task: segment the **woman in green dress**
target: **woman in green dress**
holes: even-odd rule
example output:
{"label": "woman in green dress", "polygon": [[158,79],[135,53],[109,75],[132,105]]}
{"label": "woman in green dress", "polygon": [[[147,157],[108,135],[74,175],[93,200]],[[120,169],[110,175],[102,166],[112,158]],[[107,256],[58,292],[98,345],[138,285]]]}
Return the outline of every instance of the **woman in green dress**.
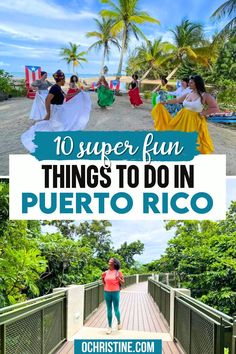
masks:
{"label": "woman in green dress", "polygon": [[98,101],[98,105],[103,108],[109,107],[112,106],[112,105],[115,100],[114,93],[111,89],[110,91],[109,85],[104,76],[103,77],[102,75],[97,84]]}

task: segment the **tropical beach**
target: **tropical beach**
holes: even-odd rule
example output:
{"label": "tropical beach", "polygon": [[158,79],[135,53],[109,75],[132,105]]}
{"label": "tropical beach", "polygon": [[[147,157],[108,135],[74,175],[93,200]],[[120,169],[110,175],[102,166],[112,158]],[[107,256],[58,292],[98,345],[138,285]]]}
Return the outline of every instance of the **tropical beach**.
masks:
{"label": "tropical beach", "polygon": [[[144,131],[153,130],[153,121],[150,114],[151,110],[151,105],[150,100],[144,100],[144,104],[141,108],[134,110],[130,110],[127,95],[117,97],[112,110],[104,110],[101,115],[101,111],[97,105],[97,97],[96,93],[91,93],[92,105],[92,112],[86,130],[111,131],[129,130],[134,131]],[[0,102],[0,142],[0,175],[7,176],[9,172],[8,167],[8,158],[9,154],[22,154],[27,152],[22,145],[20,140],[21,134],[33,124],[29,119],[29,112],[32,105],[32,101],[26,98],[15,98],[4,102]],[[236,145],[236,129],[232,129],[225,125],[214,123],[209,123],[209,130],[213,140],[216,154],[226,154],[227,158],[227,175],[231,176],[236,174],[236,161],[235,157]]]}
{"label": "tropical beach", "polygon": [[[10,3],[0,4],[1,16],[0,34],[3,50],[0,55],[0,160],[1,164],[0,175],[8,175],[8,158],[10,153],[28,153],[35,131],[68,130],[129,130],[133,131],[146,130],[175,130],[187,132],[198,131],[199,152],[204,153],[226,154],[227,158],[227,175],[236,175],[235,154],[236,117],[235,84],[236,73],[235,64],[235,1],[217,0],[214,4],[201,2],[190,11],[192,5],[186,6],[183,0],[179,0],[174,6],[176,16],[171,23],[167,9],[171,2],[156,5],[141,0],[129,1],[94,0],[86,1],[80,7],[77,1],[66,5],[61,1],[41,1],[40,10],[36,14],[31,3],[27,0],[22,4],[17,0]],[[77,102],[81,102],[88,111],[82,112]],[[22,139],[23,134],[30,132],[30,138]],[[64,110],[63,124],[58,124],[62,116]],[[57,120],[57,128],[51,126]],[[68,26],[63,26],[65,20]],[[85,121],[80,122],[81,116]]]}

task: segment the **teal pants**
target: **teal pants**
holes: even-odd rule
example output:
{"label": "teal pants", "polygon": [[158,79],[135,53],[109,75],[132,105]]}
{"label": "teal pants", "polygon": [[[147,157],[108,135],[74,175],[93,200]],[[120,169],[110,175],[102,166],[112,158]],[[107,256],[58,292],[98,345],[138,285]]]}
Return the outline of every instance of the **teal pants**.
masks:
{"label": "teal pants", "polygon": [[104,296],[107,308],[107,314],[108,324],[110,328],[112,325],[112,304],[113,304],[115,315],[119,325],[120,323],[120,312],[119,308],[120,298],[120,291],[104,291]]}

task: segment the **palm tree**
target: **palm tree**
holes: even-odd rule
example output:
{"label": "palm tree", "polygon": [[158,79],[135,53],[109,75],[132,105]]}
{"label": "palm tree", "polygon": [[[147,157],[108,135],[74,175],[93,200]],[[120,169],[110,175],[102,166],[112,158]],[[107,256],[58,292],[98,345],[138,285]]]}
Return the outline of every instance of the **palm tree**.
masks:
{"label": "palm tree", "polygon": [[228,0],[222,4],[211,16],[212,18],[221,19],[226,17],[230,19],[230,20],[220,32],[217,37],[218,38],[222,36],[228,35],[231,37],[235,35],[236,33],[236,0]]}
{"label": "palm tree", "polygon": [[145,38],[145,36],[138,26],[148,22],[149,23],[159,24],[158,20],[150,16],[147,12],[138,10],[138,6],[139,0],[117,0],[118,4],[117,4],[111,0],[101,0],[101,2],[110,6],[111,9],[103,10],[99,13],[104,17],[114,19],[114,24],[111,32],[115,35],[122,33],[122,42],[120,60],[118,68],[118,76],[121,76],[124,55],[126,51],[128,43],[132,32],[137,40],[140,37]]}
{"label": "palm tree", "polygon": [[110,50],[111,50],[110,45],[111,44],[115,46],[120,50],[120,45],[117,38],[111,33],[111,30],[114,24],[114,20],[102,18],[101,20],[97,19],[94,19],[96,23],[98,30],[99,31],[88,32],[86,36],[89,38],[93,37],[98,39],[97,41],[90,46],[89,51],[93,48],[99,49],[104,48],[101,66],[100,75],[104,74],[103,70],[106,58],[109,58]]}
{"label": "palm tree", "polygon": [[213,54],[213,49],[210,45],[206,45],[206,41],[204,41],[203,28],[201,24],[197,23],[193,23],[186,19],[183,19],[181,24],[176,26],[174,30],[169,30],[172,32],[174,39],[174,44],[166,43],[164,44],[164,48],[166,45],[166,50],[172,50],[173,63],[176,65],[172,72],[168,75],[167,80],[168,80],[174,75],[181,65],[186,58],[192,61],[198,62],[204,65],[208,65],[209,61]]}
{"label": "palm tree", "polygon": [[84,51],[82,52],[78,52],[78,50],[80,47],[80,45],[74,44],[70,42],[69,41],[69,45],[70,46],[61,48],[60,56],[66,61],[69,66],[72,62],[73,70],[74,75],[75,73],[75,67],[82,64],[80,63],[82,62],[87,62],[87,60],[84,56],[88,53]]}
{"label": "palm tree", "polygon": [[140,80],[140,81],[144,80],[151,71],[158,68],[164,63],[168,60],[172,58],[172,54],[168,53],[167,46],[163,46],[163,43],[161,42],[161,38],[154,40],[154,42],[148,41],[140,47],[138,49],[137,59],[137,63],[141,66],[147,64],[148,64],[149,67]]}

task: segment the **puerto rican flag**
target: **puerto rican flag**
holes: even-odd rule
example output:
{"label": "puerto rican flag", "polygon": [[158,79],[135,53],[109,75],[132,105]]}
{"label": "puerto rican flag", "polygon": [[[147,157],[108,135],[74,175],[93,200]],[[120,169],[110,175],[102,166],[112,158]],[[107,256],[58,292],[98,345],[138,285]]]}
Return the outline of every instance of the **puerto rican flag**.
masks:
{"label": "puerto rican flag", "polygon": [[26,83],[30,86],[32,83],[32,82],[41,78],[41,67],[37,66],[25,66]]}

